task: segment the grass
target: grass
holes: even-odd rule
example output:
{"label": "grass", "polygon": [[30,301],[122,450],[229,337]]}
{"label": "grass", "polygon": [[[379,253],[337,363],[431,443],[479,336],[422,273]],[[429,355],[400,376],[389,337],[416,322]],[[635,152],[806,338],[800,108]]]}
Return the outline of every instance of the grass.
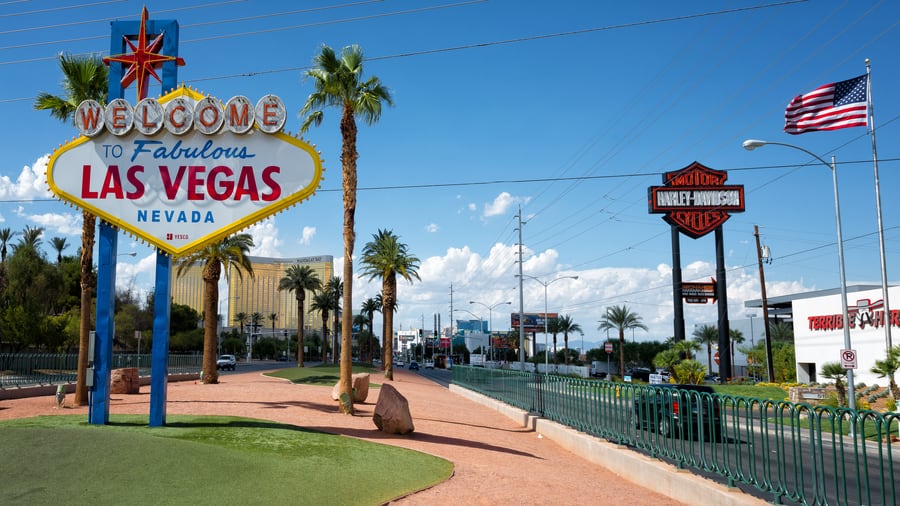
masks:
{"label": "grass", "polygon": [[0,472],[4,485],[0,489],[0,504],[186,504],[197,505],[246,504],[334,504],[359,505],[380,504],[446,480],[452,473],[452,462],[422,453],[262,420],[233,417],[203,416],[169,416],[166,427],[147,428],[145,415],[112,415],[108,426],[87,425],[82,415],[34,417],[0,422]]}
{"label": "grass", "polygon": [[[340,369],[339,365],[321,365],[313,367],[290,367],[267,373],[268,376],[276,377],[286,379],[298,384],[305,384],[327,386],[332,386],[338,382],[340,378]],[[373,377],[382,371],[366,366],[354,365],[352,373],[370,373]],[[378,384],[370,383],[370,387],[378,386]]]}

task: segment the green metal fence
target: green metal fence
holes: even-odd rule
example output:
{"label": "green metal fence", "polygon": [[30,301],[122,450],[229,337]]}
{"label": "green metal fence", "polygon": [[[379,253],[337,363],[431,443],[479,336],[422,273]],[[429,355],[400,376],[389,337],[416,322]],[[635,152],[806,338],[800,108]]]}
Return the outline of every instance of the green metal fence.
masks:
{"label": "green metal fence", "polygon": [[636,385],[506,370],[453,366],[453,383],[589,434],[631,447],[677,466],[714,479],[776,503],[862,505],[898,505],[898,484],[894,474],[900,467],[900,452],[896,438],[900,433],[900,414],[817,407],[806,404],[678,390],[650,385]]}
{"label": "green metal fence", "polygon": [[[0,389],[16,388],[71,383],[76,382],[77,368],[77,354],[19,353],[1,353],[0,358]],[[200,372],[202,356],[198,354],[182,355],[169,354],[168,359],[168,374],[196,374]],[[112,368],[138,367],[140,376],[150,376],[151,354],[118,353],[113,355]]]}

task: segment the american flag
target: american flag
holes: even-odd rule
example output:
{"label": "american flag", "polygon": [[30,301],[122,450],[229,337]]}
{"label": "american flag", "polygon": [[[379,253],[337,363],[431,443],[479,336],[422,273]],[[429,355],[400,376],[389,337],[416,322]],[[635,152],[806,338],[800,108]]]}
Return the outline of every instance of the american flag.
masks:
{"label": "american flag", "polygon": [[868,75],[863,75],[852,79],[824,85],[808,93],[795,97],[786,108],[784,131],[790,134],[798,134],[811,131],[830,130],[867,125],[867,89]]}

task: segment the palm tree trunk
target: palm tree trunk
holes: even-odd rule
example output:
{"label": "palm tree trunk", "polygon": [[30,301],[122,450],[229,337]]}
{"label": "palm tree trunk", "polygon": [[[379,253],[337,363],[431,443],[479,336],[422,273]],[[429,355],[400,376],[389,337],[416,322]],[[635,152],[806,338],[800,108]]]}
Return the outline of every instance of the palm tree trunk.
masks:
{"label": "palm tree trunk", "polygon": [[83,212],[82,244],[80,270],[81,287],[80,308],[79,347],[74,404],[79,407],[87,404],[87,366],[92,357],[88,357],[92,317],[91,312],[92,291],[95,284],[93,273],[93,262],[94,232],[97,218],[89,212]]}
{"label": "palm tree trunk", "polygon": [[[349,395],[352,401],[352,358],[352,306],[353,264],[352,258],[355,242],[355,212],[357,204],[357,162],[358,154],[356,150],[357,127],[354,118],[352,106],[348,104],[344,106],[340,127],[342,138],[342,152],[341,156],[342,168],[344,210],[343,231],[344,244],[343,287],[343,305],[345,309],[342,319],[342,345],[340,369],[340,391]],[[348,407],[342,406],[342,411],[346,414],[353,414],[352,404]]]}
{"label": "palm tree trunk", "polygon": [[218,372],[216,363],[217,341],[216,331],[217,327],[218,283],[218,275],[215,279],[204,279],[205,287],[204,341],[204,351],[202,361],[202,371],[203,383],[208,384],[214,384],[218,383]]}
{"label": "palm tree trunk", "polygon": [[625,366],[624,353],[625,343],[624,328],[620,328],[619,331],[619,369],[620,367],[619,373],[624,379],[625,371]]}
{"label": "palm tree trunk", "polygon": [[[303,310],[303,299],[298,298],[298,328],[297,332],[298,338],[298,350],[297,355],[298,367],[304,367],[303,363],[304,359],[303,349],[304,331],[305,320]],[[305,289],[300,288],[301,291]]]}
{"label": "palm tree trunk", "polygon": [[566,331],[564,334],[564,363],[567,367],[568,365],[568,335]]}

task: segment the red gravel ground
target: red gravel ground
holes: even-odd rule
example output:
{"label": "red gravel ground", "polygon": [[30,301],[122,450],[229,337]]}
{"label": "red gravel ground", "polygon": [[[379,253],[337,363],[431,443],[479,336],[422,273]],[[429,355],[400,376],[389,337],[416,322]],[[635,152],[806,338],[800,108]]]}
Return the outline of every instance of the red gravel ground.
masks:
{"label": "red gravel ground", "polygon": [[[442,457],[455,463],[454,475],[443,483],[392,502],[399,505],[494,505],[501,504],[536,505],[626,504],[630,506],[668,506],[682,503],[643,488],[612,472],[575,455],[548,439],[520,426],[495,411],[464,398],[416,374],[396,369],[393,384],[408,400],[416,431],[408,436],[387,435],[378,431],[371,419],[379,389],[371,389],[366,403],[357,403],[355,416],[339,415],[330,387],[299,385],[254,373],[227,374],[221,377],[219,385],[207,385],[191,382],[169,382],[167,414],[228,415],[265,419],[412,449]],[[57,410],[52,396],[0,401],[0,420],[40,415],[81,414],[87,417],[87,408],[68,406]],[[143,386],[139,395],[112,395],[111,414],[149,414],[149,386]],[[375,374],[370,381],[378,384],[385,380]]]}

